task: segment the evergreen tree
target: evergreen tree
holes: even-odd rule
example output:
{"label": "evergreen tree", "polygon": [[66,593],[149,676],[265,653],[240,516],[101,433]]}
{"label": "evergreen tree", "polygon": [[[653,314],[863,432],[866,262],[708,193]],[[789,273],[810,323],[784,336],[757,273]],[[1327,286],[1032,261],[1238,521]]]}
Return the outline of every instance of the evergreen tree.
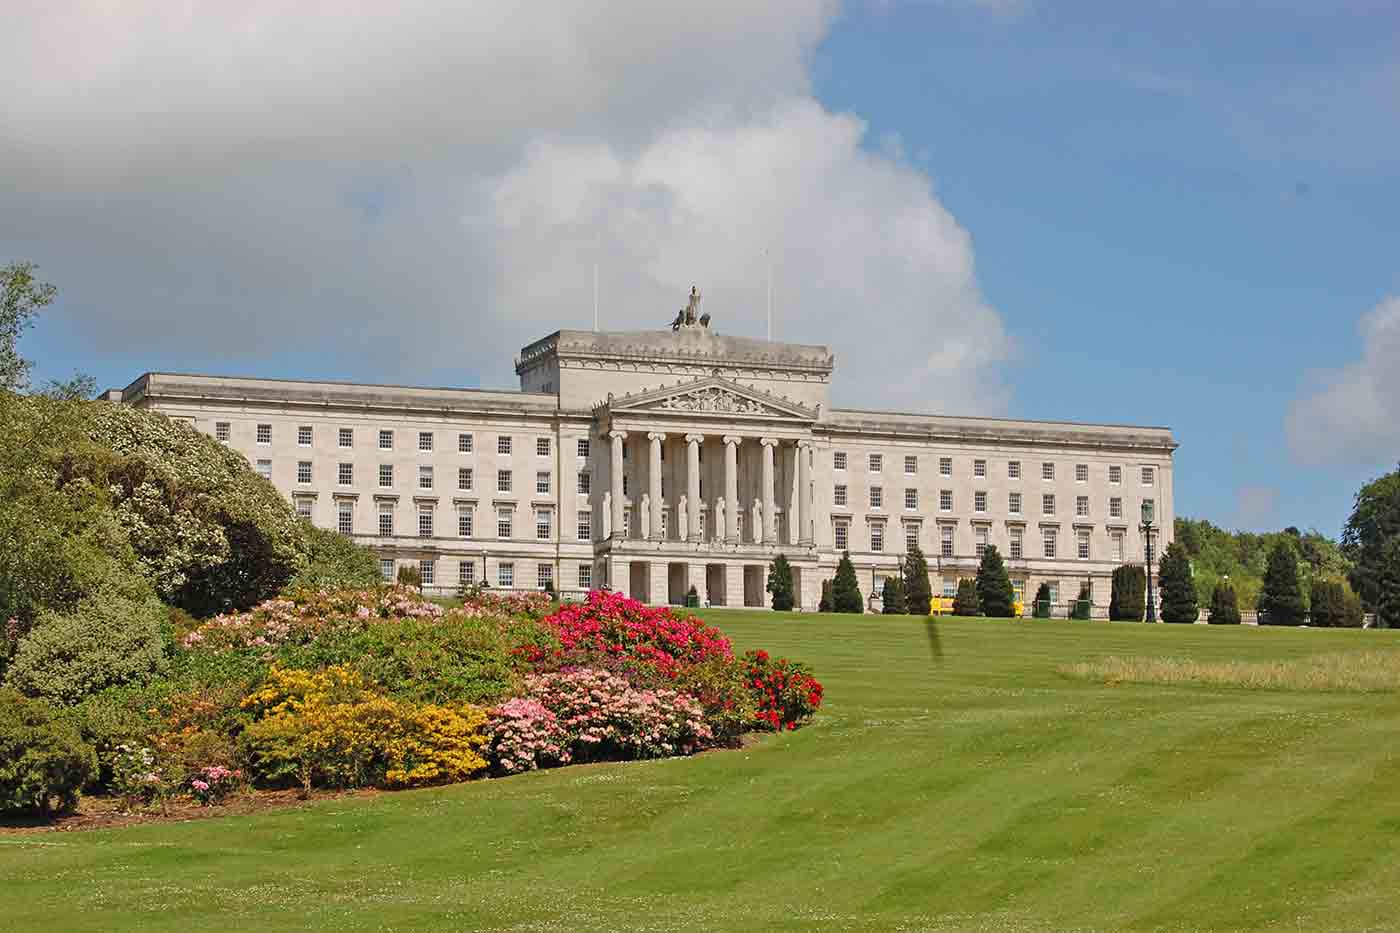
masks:
{"label": "evergreen tree", "polygon": [[1164,623],[1194,623],[1199,614],[1197,596],[1191,574],[1190,563],[1184,548],[1176,542],[1171,542],[1162,555],[1158,580],[1161,592],[1161,618]]}
{"label": "evergreen tree", "polygon": [[932,595],[927,562],[921,549],[916,543],[910,548],[903,565],[903,585],[908,613],[927,617],[931,612],[931,601]]}
{"label": "evergreen tree", "polygon": [[1303,624],[1306,618],[1306,606],[1298,577],[1297,557],[1292,546],[1286,541],[1280,540],[1270,553],[1259,600],[1260,621],[1264,624],[1294,626]]}
{"label": "evergreen tree", "polygon": [[893,576],[885,578],[882,591],[882,613],[887,614],[906,614],[908,610],[904,582],[898,577]]}
{"label": "evergreen tree", "polygon": [[954,602],[954,614],[958,616],[976,616],[981,614],[978,598],[978,592],[975,580],[965,578],[959,580],[956,596]]}
{"label": "evergreen tree", "polygon": [[833,611],[832,592],[832,580],[827,579],[822,581],[821,588],[821,595],[818,608],[818,611],[824,613]]}
{"label": "evergreen tree", "polygon": [[1363,611],[1359,600],[1343,582],[1334,580],[1322,580],[1314,583],[1311,589],[1309,601],[1310,605],[1309,619],[1311,625],[1321,627],[1358,627],[1362,624]]}
{"label": "evergreen tree", "polygon": [[863,599],[859,588],[855,571],[848,552],[843,552],[831,589],[832,611],[840,613],[860,613],[864,611]]}
{"label": "evergreen tree", "polygon": [[1384,627],[1400,627],[1400,467],[1364,486],[1356,494],[1353,511],[1343,531],[1342,550],[1352,563],[1347,576],[1351,586],[1367,610],[1377,613],[1377,623]]}
{"label": "evergreen tree", "polygon": [[1049,584],[1043,582],[1037,589],[1033,603],[1033,617],[1047,619],[1051,617],[1052,606]]}
{"label": "evergreen tree", "polygon": [[1146,601],[1146,576],[1144,568],[1137,565],[1125,564],[1115,569],[1112,576],[1111,595],[1109,607],[1109,618],[1113,621],[1128,621],[1141,622],[1144,616]]}
{"label": "evergreen tree", "polygon": [[1233,588],[1224,583],[1219,583],[1213,588],[1210,606],[1210,615],[1208,620],[1210,624],[1241,624],[1241,615],[1239,610],[1237,596]]}
{"label": "evergreen tree", "polygon": [[770,565],[766,586],[766,591],[772,595],[771,605],[774,611],[790,611],[794,605],[794,593],[792,568],[784,555],[778,554]]}
{"label": "evergreen tree", "polygon": [[1071,607],[1070,618],[1078,620],[1090,620],[1092,612],[1092,587],[1087,581],[1082,584],[1074,605]]}
{"label": "evergreen tree", "polygon": [[989,617],[1010,618],[1014,613],[1015,593],[1004,563],[998,550],[994,545],[987,545],[978,570],[975,584],[981,613]]}

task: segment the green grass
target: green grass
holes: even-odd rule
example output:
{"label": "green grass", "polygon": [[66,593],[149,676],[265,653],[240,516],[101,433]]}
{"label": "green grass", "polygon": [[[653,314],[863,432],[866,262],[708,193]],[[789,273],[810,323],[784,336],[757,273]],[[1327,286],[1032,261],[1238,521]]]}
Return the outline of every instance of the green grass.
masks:
{"label": "green grass", "polygon": [[370,929],[607,929],[1378,930],[1400,925],[1400,891],[1392,879],[1400,847],[1400,695],[1184,685],[1107,685],[1061,675],[1058,666],[1113,656],[1185,658],[1203,662],[1286,660],[1400,644],[1395,633],[949,619],[929,628],[917,620],[705,612],[743,647],[764,647],[811,662],[827,687],[827,707],[812,726],[744,750],[677,760],[574,768],[241,817],[83,833],[0,836],[0,927],[7,930]]}

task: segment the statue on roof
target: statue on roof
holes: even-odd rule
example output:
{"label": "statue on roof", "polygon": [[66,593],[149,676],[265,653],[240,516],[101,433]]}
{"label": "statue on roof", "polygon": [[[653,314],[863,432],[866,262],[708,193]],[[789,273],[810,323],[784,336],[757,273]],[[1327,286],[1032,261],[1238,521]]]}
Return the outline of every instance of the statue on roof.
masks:
{"label": "statue on roof", "polygon": [[697,325],[708,328],[710,320],[710,314],[700,312],[700,304],[702,300],[702,296],[697,287],[692,286],[687,306],[679,311],[671,325],[672,331],[678,331],[683,327],[688,327]]}

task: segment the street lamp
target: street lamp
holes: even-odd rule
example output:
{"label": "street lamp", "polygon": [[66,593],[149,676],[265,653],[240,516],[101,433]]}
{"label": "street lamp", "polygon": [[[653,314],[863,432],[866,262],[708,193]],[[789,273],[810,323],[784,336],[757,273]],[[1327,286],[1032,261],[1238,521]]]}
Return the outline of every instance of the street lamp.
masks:
{"label": "street lamp", "polygon": [[1146,622],[1153,623],[1157,621],[1154,593],[1152,568],[1153,560],[1152,539],[1154,512],[1154,503],[1150,501],[1144,501],[1141,506],[1141,528],[1146,538],[1146,548],[1145,553],[1147,569],[1146,580]]}

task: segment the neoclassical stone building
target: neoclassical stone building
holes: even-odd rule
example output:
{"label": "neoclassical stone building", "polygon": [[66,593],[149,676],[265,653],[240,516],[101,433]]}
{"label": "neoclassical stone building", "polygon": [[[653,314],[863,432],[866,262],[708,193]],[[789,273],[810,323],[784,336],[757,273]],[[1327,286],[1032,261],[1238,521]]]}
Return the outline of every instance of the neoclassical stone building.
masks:
{"label": "neoclassical stone building", "polygon": [[765,606],[766,567],[781,552],[793,563],[801,608],[814,610],[843,550],[852,554],[863,594],[876,594],[915,540],[927,555],[934,592],[951,594],[959,578],[974,575],[983,548],[994,543],[1006,558],[1016,590],[1029,596],[1045,581],[1062,608],[1088,579],[1101,612],[1115,565],[1144,559],[1138,516],[1142,500],[1153,499],[1164,546],[1172,525],[1173,438],[1167,428],[1029,421],[833,408],[827,399],[835,361],[827,347],[723,336],[711,331],[694,298],[669,330],[624,332],[558,331],[524,348],[517,362],[519,391],[408,387],[149,373],[107,397],[183,419],[244,454],[310,521],[345,532],[378,552],[386,578],[403,562],[421,566],[426,583],[443,590],[484,581],[498,587],[585,590],[607,585],[653,603],[681,602],[690,587],[714,605]]}

